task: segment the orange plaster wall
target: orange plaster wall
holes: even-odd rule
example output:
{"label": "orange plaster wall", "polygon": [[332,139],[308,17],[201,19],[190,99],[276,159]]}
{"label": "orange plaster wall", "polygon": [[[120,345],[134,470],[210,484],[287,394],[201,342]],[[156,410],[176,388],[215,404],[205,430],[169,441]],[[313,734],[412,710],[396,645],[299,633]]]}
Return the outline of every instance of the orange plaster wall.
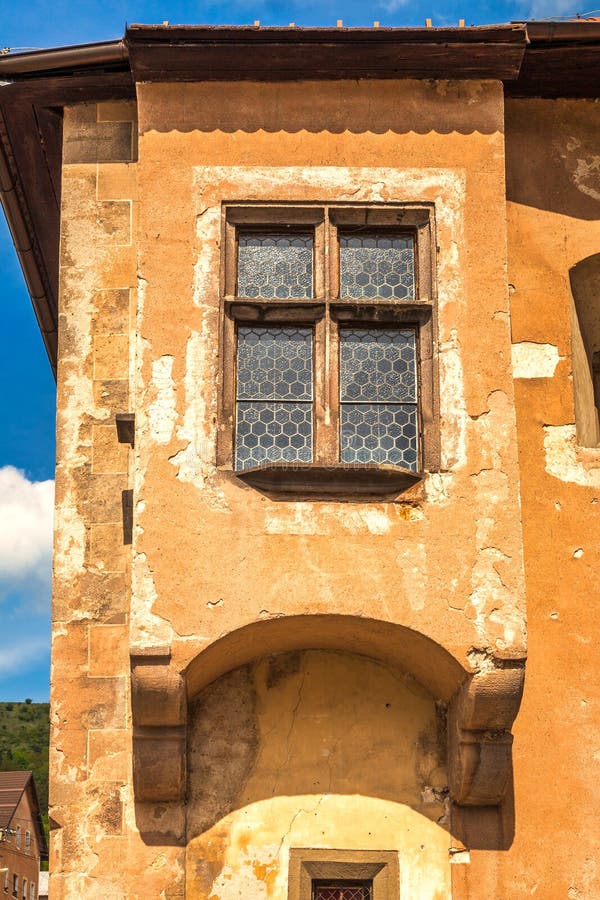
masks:
{"label": "orange plaster wall", "polygon": [[[469,669],[467,654],[471,648],[521,649],[524,643],[520,521],[513,512],[518,503],[518,477],[505,274],[503,97],[499,83],[362,83],[300,84],[138,85],[140,233],[138,260],[142,286],[138,315],[137,386],[136,531],[133,550],[132,642],[171,641],[175,660],[182,666],[217,638],[247,624],[284,615],[334,612],[401,623],[433,638]],[[427,200],[436,204],[440,322],[443,473],[427,481],[424,492],[392,503],[285,501],[265,497],[215,467],[219,324],[220,202],[229,199],[331,201]]]}
{"label": "orange plaster wall", "polygon": [[519,897],[592,899],[600,896],[600,832],[596,818],[600,797],[600,685],[597,678],[599,629],[597,599],[600,592],[600,449],[579,449],[574,436],[574,411],[571,369],[569,268],[600,249],[600,186],[597,137],[600,126],[600,108],[588,101],[511,100],[506,103],[508,254],[513,342],[556,346],[559,359],[553,377],[536,377],[536,366],[515,381],[523,517],[528,623],[528,654],[524,699],[514,727],[515,839],[509,851],[497,856],[473,852],[469,878],[472,892],[481,882],[490,885],[483,895],[500,900]]}

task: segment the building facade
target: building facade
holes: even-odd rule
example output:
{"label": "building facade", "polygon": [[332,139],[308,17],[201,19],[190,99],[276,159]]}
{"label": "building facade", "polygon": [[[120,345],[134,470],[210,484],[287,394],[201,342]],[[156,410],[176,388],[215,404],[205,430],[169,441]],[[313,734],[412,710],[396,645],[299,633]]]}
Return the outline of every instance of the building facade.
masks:
{"label": "building facade", "polygon": [[48,856],[45,835],[43,829],[33,775],[28,771],[0,772],[0,896],[22,900],[37,900],[40,869],[40,861]]}
{"label": "building facade", "polygon": [[301,898],[305,900],[598,897],[599,688],[594,679],[598,577],[600,279],[598,23],[583,22],[452,29],[224,29],[131,26],[123,41],[1,59],[4,204],[57,377],[56,539],[54,560],[51,782],[51,898]]}

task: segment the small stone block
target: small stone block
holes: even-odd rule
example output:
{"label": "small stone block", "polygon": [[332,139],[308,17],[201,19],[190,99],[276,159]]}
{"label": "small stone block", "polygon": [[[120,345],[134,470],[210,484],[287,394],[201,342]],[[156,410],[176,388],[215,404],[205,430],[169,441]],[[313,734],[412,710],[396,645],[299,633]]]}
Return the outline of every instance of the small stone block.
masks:
{"label": "small stone block", "polygon": [[128,646],[128,628],[124,625],[91,625],[89,631],[89,676],[110,676],[125,675],[129,669]]}
{"label": "small stone block", "polygon": [[124,199],[133,200],[137,199],[137,178],[135,166],[129,163],[104,163],[98,165],[97,178],[97,200],[112,200]]}
{"label": "small stone block", "polygon": [[132,237],[132,202],[128,200],[108,200],[98,201],[96,223],[100,239],[107,239],[120,246],[130,246]]}
{"label": "small stone block", "polygon": [[93,332],[97,334],[116,333],[127,333],[129,329],[130,290],[126,288],[121,290],[100,290],[95,292],[93,296],[93,303],[96,310],[92,325]]}
{"label": "small stone block", "polygon": [[93,387],[94,402],[97,407],[113,410],[128,408],[129,403],[129,387],[128,380],[99,380],[94,382]]}
{"label": "small stone block", "polygon": [[186,764],[185,755],[186,745],[185,728],[150,728],[135,730],[133,741],[133,757],[134,791],[137,800],[155,802],[181,800],[185,796],[186,782]]}
{"label": "small stone block", "polygon": [[92,433],[92,474],[121,474],[127,472],[128,464],[128,446],[119,442],[117,430],[113,424],[108,425],[94,425]]}
{"label": "small stone block", "polygon": [[90,526],[90,564],[105,572],[120,572],[125,570],[125,548],[123,542],[123,534],[122,523],[114,524],[98,524]]}
{"label": "small stone block", "polygon": [[93,340],[94,374],[94,380],[127,379],[129,370],[129,338],[127,334],[97,335]]}
{"label": "small stone block", "polygon": [[102,278],[103,283],[106,288],[110,288],[121,289],[126,287],[133,288],[137,285],[137,256],[131,245],[117,245],[111,250],[110,259],[106,259],[106,264]]}
{"label": "small stone block", "polygon": [[125,474],[94,474],[89,477],[89,518],[90,524],[99,524],[120,523],[122,519],[122,510],[121,495],[127,483],[127,478]]}
{"label": "small stone block", "polygon": [[124,100],[122,101],[101,101],[97,103],[96,110],[96,117],[98,122],[135,122],[137,119],[137,109],[136,102]]}
{"label": "small stone block", "polygon": [[131,749],[131,738],[127,730],[91,730],[88,734],[88,752],[89,776],[91,780],[100,781],[120,781],[126,783],[129,778],[130,755]]}

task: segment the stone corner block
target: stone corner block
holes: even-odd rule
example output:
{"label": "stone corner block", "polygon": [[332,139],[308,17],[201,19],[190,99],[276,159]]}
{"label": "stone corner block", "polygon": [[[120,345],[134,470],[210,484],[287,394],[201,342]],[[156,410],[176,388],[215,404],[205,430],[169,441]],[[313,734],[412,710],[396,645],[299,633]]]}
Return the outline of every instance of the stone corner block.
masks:
{"label": "stone corner block", "polygon": [[140,656],[132,656],[132,713],[134,729],[133,736],[133,776],[136,801],[161,802],[184,799],[186,791],[187,698],[185,682],[181,674],[170,665],[170,656]]}
{"label": "stone corner block", "polygon": [[512,764],[512,737],[511,728],[520,706],[525,676],[524,659],[492,659],[490,667],[471,676],[461,687],[450,703],[448,721],[449,784],[452,801],[461,806],[497,806],[504,799],[509,782]]}

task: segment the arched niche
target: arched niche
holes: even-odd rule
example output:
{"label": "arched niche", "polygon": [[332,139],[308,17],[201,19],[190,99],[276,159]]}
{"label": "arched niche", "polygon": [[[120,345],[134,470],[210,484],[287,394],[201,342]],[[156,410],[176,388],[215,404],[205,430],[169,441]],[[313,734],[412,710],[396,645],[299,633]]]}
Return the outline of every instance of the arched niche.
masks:
{"label": "arched niche", "polygon": [[229,672],[271,655],[310,650],[338,651],[363,656],[406,673],[435,700],[447,708],[448,777],[452,801],[463,806],[497,806],[503,799],[510,779],[512,735],[510,731],[520,703],[524,677],[524,660],[481,651],[476,669],[467,671],[448,650],[424,635],[402,625],[357,617],[334,615],[297,616],[251,623],[226,635],[195,656],[183,671],[174,670],[168,652],[161,658],[132,658],[132,709],[134,729],[134,789],[138,802],[184,801],[187,789],[188,706],[204,688]]}
{"label": "arched niche", "polygon": [[244,895],[286,900],[294,887],[293,854],[302,856],[311,871],[321,871],[324,862],[341,876],[352,877],[330,850],[341,847],[352,871],[370,863],[382,848],[399,861],[401,896],[445,897],[450,891],[450,869],[448,856],[450,817],[446,760],[445,710],[414,678],[396,667],[346,650],[291,650],[258,659],[225,673],[202,689],[190,702],[188,713],[188,772],[186,810],[186,896],[197,899],[215,896],[228,900]]}

